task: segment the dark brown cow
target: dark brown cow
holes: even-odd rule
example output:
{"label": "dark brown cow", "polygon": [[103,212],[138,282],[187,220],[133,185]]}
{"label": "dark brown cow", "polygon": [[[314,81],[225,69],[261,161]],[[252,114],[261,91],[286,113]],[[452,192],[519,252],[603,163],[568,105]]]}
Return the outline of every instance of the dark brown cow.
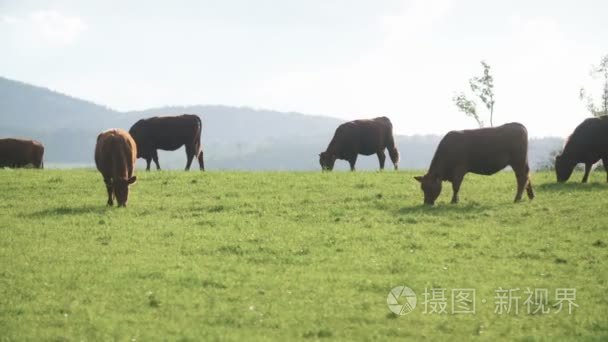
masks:
{"label": "dark brown cow", "polygon": [[0,167],[24,167],[31,164],[36,168],[43,168],[43,163],[44,147],[40,142],[32,140],[28,140],[9,138],[4,139],[0,139]]}
{"label": "dark brown cow", "polygon": [[449,132],[441,141],[436,151],[427,174],[421,177],[415,177],[421,184],[424,195],[424,203],[432,206],[442,191],[442,181],[448,181],[452,183],[453,189],[452,203],[458,203],[458,194],[462,181],[466,173],[470,172],[483,175],[491,175],[509,166],[514,170],[517,180],[517,192],[515,202],[521,201],[524,187],[530,199],[535,198],[529,175],[529,168],[527,156],[528,148],[528,136],[526,128],[518,123],[511,123],[493,128],[487,128]]}
{"label": "dark brown cow", "polygon": [[154,117],[137,121],[131,128],[129,132],[137,144],[138,152],[137,158],[145,158],[147,165],[146,171],[150,171],[150,164],[152,159],[156,165],[158,171],[160,168],[157,152],[158,149],[172,151],[176,150],[182,146],[185,146],[187,158],[187,162],[185,170],[189,170],[193,159],[196,155],[198,159],[200,170],[204,171],[203,151],[200,144],[202,128],[202,123],[200,119],[197,115],[186,114],[177,116]]}
{"label": "dark brown cow", "polygon": [[368,156],[373,154],[377,154],[381,170],[383,169],[386,157],[384,150],[388,149],[389,155],[394,165],[395,170],[398,170],[399,153],[395,145],[393,135],[391,121],[386,117],[380,117],[369,120],[357,120],[344,123],[339,126],[336,130],[333,138],[325,151],[319,155],[319,161],[323,170],[332,170],[336,159],[348,160],[352,172],[355,170],[355,164],[359,154]]}
{"label": "dark brown cow", "polygon": [[126,206],[129,190],[129,185],[135,183],[137,177],[133,175],[134,171],[137,153],[137,147],[135,142],[127,132],[121,129],[111,129],[98,134],[95,152],[95,160],[97,168],[101,173],[104,179],[108,195],[107,205],[113,206],[113,197],[115,196],[119,206]]}
{"label": "dark brown cow", "polygon": [[581,163],[585,163],[585,173],[582,182],[586,183],[593,165],[601,159],[608,174],[608,115],[596,118],[589,118],[583,121],[574,131],[566,143],[563,152],[556,157],[555,166],[557,181],[564,182],[568,180],[577,164]]}

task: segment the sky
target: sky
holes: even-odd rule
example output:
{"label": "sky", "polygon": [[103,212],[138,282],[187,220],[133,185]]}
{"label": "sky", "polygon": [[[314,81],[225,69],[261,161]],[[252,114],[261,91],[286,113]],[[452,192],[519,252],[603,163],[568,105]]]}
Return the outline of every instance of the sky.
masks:
{"label": "sky", "polygon": [[[42,86],[119,110],[138,110],[169,105],[219,104],[332,116],[348,120],[385,115],[392,119],[396,134],[442,134],[455,129],[476,128],[476,122],[457,110],[452,100],[456,93],[469,90],[468,79],[482,73],[481,59],[490,64],[495,86],[494,124],[517,121],[526,125],[531,136],[567,136],[588,114],[578,95],[582,85],[599,96],[600,85],[590,77],[590,70],[608,51],[606,40],[608,36],[608,0],[527,0],[499,1],[477,0],[274,0],[78,1],[74,0],[18,1],[0,0],[0,76]],[[485,123],[490,121],[479,100],[478,108]]]}

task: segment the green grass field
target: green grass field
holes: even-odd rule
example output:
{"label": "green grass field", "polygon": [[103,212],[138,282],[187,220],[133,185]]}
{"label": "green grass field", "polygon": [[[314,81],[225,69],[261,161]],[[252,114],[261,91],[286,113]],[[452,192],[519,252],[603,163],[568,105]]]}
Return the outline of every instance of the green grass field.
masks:
{"label": "green grass field", "polygon": [[[94,170],[0,170],[0,340],[118,340],[122,341],[177,340],[389,340],[396,339],[505,340],[608,340],[608,190],[604,173],[592,174],[592,184],[579,184],[581,174],[575,174],[569,184],[556,185],[552,173],[532,174],[538,198],[513,205],[515,178],[509,171],[490,177],[468,175],[462,187],[460,205],[450,205],[451,188],[447,183],[436,207],[422,207],[422,194],[412,172],[256,173],[216,172],[138,172],[127,208],[107,208],[104,186],[100,175]],[[387,296],[393,287],[406,285],[417,293],[417,308],[401,317],[388,311]],[[452,289],[475,289],[475,314],[452,313]],[[524,289],[547,289],[549,313],[527,314]],[[425,313],[424,289],[446,289],[447,314]],[[518,312],[496,313],[497,289],[518,289],[512,297],[519,297]],[[576,289],[575,311],[557,311],[556,289]]]}

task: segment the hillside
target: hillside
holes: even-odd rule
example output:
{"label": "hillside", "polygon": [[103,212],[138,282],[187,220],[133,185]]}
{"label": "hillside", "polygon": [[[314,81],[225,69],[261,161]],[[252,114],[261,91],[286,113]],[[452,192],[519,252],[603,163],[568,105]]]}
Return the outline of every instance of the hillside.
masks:
{"label": "hillside", "polygon": [[[44,88],[34,86],[0,77],[0,136],[28,137],[39,140],[46,146],[45,166],[63,167],[92,165],[92,154],[97,134],[106,128],[119,127],[127,129],[139,119],[157,115],[170,115],[186,113],[198,114],[203,120],[203,141],[207,169],[262,170],[319,170],[317,155],[328,145],[336,127],[343,121],[335,118],[255,109],[244,107],[212,106],[176,106],[129,112],[121,112]],[[401,167],[405,169],[422,169],[428,166],[440,137],[436,135],[419,136],[397,136],[396,140],[402,155]],[[562,139],[556,138],[532,139],[530,145],[530,158],[532,167],[538,167],[547,163],[550,153],[563,145]],[[161,166],[166,169],[181,169],[185,164],[185,153],[181,150],[176,152],[160,152]],[[357,169],[374,169],[378,168],[376,156],[358,158]],[[337,170],[347,170],[347,162],[337,162]],[[144,164],[140,159],[140,167]]]}

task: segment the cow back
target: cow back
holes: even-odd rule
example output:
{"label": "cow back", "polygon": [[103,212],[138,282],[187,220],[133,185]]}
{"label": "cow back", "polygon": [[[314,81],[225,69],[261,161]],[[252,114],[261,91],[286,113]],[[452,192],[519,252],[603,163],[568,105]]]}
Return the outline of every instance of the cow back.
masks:
{"label": "cow back", "polygon": [[9,138],[4,139],[0,139],[0,167],[22,167],[30,164],[37,168],[43,168],[43,161],[44,147],[40,142],[32,140]]}
{"label": "cow back", "polygon": [[526,128],[518,123],[511,123],[495,127],[449,132],[441,141],[432,160],[429,173],[442,176],[449,181],[454,169],[462,169],[470,172],[487,175],[495,173],[512,164],[522,165],[527,164],[528,136]]}
{"label": "cow back", "polygon": [[137,156],[137,147],[135,142],[128,132],[121,129],[110,129],[99,134],[97,138],[97,142],[95,150],[95,160],[97,168],[106,178],[123,179],[127,179],[132,176]]}
{"label": "cow back", "polygon": [[388,147],[394,147],[392,131],[392,124],[387,117],[380,117],[373,119],[366,119],[350,121],[342,124],[337,128],[333,138],[326,150],[340,158],[346,158],[355,154],[369,155],[374,154]]}
{"label": "cow back", "polygon": [[578,125],[566,142],[562,156],[567,159],[577,162],[585,162],[590,156],[593,161],[598,159],[603,155],[608,154],[608,116],[594,118],[588,118]]}
{"label": "cow back", "polygon": [[197,115],[186,114],[178,116],[174,116],[154,117],[140,120],[133,125],[129,131],[139,148],[141,149],[140,154],[145,151],[159,149],[172,151],[177,149],[186,144],[190,144],[194,142],[200,142],[200,138],[202,129],[202,123],[200,119]]}

